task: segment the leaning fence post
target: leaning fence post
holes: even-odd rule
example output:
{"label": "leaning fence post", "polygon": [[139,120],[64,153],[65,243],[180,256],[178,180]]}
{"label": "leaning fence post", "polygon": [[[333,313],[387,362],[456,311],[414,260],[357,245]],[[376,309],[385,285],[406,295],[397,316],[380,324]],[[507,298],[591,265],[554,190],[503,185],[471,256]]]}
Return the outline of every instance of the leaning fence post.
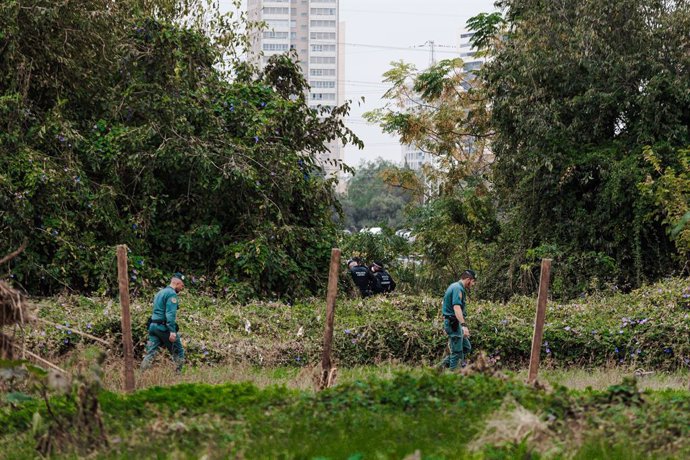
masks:
{"label": "leaning fence post", "polygon": [[319,387],[323,389],[329,386],[333,380],[331,375],[332,369],[331,354],[334,325],[335,304],[337,292],[339,268],[341,252],[339,248],[332,248],[331,259],[328,282],[327,299],[327,308],[324,335],[322,358],[322,370]]}
{"label": "leaning fence post", "polygon": [[118,279],[121,309],[121,321],[122,337],[124,357],[124,390],[131,393],[135,388],[133,357],[133,347],[131,323],[129,290],[127,260],[127,245],[117,245],[117,254]]}
{"label": "leaning fence post", "polygon": [[540,353],[542,344],[543,332],[546,308],[550,279],[551,259],[543,259],[541,263],[541,269],[539,289],[535,322],[528,376],[527,383],[532,384],[536,381],[537,377],[540,360]]}

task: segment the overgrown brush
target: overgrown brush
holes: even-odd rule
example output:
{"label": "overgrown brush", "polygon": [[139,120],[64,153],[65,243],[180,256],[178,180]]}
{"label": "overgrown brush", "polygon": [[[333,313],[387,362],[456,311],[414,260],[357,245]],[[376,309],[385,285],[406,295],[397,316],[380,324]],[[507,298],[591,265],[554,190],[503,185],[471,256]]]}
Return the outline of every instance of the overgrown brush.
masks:
{"label": "overgrown brush", "polygon": [[[554,367],[574,365],[595,366],[618,364],[652,370],[677,370],[690,366],[690,279],[671,279],[627,294],[616,294],[606,297],[589,297],[565,304],[548,303],[542,357],[544,365]],[[239,305],[220,299],[184,293],[181,302],[180,323],[189,361],[193,365],[241,362],[265,366],[305,366],[318,361],[322,344],[325,302],[315,299],[298,303],[262,302]],[[392,361],[414,364],[437,362],[445,352],[447,338],[442,329],[439,297],[394,295],[363,300],[338,299],[336,310],[334,352],[338,365],[346,367]],[[467,320],[475,350],[487,352],[492,358],[511,368],[527,363],[531,345],[535,300],[527,297],[517,297],[506,303],[478,302],[470,301]],[[120,338],[119,306],[111,300],[65,297],[41,302],[40,315],[60,323],[60,327],[33,330],[26,338],[28,347],[49,356],[58,357],[68,353],[84,340],[71,333],[71,328],[77,328],[99,336]],[[145,322],[150,312],[148,296],[133,301],[132,310],[136,354],[141,357],[146,339]],[[120,353],[120,347],[114,347],[111,353]]]}

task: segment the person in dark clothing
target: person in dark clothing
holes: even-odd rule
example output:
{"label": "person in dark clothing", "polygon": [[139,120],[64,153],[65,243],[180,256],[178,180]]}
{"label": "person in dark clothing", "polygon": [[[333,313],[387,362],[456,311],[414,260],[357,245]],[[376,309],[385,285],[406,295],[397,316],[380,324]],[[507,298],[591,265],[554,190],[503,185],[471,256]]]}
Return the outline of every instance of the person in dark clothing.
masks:
{"label": "person in dark clothing", "polygon": [[373,289],[374,294],[389,293],[395,290],[396,284],[391,276],[384,268],[383,263],[379,261],[375,261],[371,266],[371,270],[373,274],[375,281]]}
{"label": "person in dark clothing", "polygon": [[375,282],[375,280],[372,274],[368,268],[362,264],[360,259],[355,257],[347,261],[350,273],[355,284],[359,290],[362,297],[365,298],[372,295]]}

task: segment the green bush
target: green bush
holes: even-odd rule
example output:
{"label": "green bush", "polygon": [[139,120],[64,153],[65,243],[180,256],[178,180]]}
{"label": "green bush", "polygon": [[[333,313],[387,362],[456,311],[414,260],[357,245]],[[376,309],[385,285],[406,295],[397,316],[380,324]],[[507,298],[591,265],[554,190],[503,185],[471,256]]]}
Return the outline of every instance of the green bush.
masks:
{"label": "green bush", "polygon": [[[8,275],[32,294],[45,295],[67,290],[112,295],[115,270],[115,244],[127,244],[131,251],[131,280],[139,289],[157,285],[175,271],[183,270],[219,290],[241,285],[237,298],[263,295],[293,297],[320,292],[326,282],[315,273],[327,270],[330,252],[336,241],[334,179],[324,178],[318,158],[331,140],[361,145],[359,139],[341,123],[350,105],[319,109],[310,108],[304,96],[307,85],[294,54],[274,56],[261,72],[237,61],[237,53],[247,40],[238,31],[252,24],[189,7],[202,2],[158,2],[92,0],[61,2],[32,1],[0,3],[0,39],[3,52],[0,68],[0,228],[0,254],[9,253],[27,239],[27,250],[9,264]],[[210,30],[197,22],[208,20],[219,28]],[[230,68],[221,71],[221,61]]]}

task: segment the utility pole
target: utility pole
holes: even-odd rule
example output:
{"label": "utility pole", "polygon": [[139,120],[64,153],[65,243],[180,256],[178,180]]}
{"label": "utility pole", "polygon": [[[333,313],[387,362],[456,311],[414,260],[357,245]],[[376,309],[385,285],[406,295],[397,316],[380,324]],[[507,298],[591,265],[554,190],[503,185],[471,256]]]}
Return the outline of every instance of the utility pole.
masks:
{"label": "utility pole", "polygon": [[[427,46],[431,47],[430,48],[430,67],[436,64],[436,54],[435,52],[436,44],[434,40],[427,40],[427,41],[420,45],[415,46],[418,48],[423,48]],[[442,47],[445,45],[438,45]]]}

